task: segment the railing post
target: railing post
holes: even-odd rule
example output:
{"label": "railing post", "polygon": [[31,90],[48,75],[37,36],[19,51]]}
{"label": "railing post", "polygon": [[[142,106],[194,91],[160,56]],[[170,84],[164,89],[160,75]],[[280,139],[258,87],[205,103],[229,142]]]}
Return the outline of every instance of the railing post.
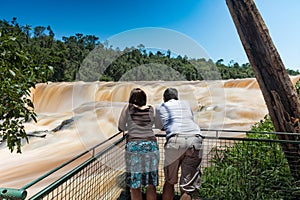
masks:
{"label": "railing post", "polygon": [[8,188],[0,188],[0,199],[7,200],[23,200],[25,199],[27,195],[27,191],[22,189]]}

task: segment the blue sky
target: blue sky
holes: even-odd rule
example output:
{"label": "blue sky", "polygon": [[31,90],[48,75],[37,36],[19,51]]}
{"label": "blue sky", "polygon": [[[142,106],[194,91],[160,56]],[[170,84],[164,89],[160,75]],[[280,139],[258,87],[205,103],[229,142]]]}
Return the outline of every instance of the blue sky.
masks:
{"label": "blue sky", "polygon": [[[241,64],[248,62],[247,58],[227,7],[225,0],[174,0],[164,1],[154,0],[150,1],[132,0],[128,1],[114,0],[87,0],[83,1],[75,0],[43,0],[31,0],[21,1],[0,0],[0,19],[10,20],[14,17],[17,17],[17,21],[22,25],[28,24],[33,27],[38,26],[46,26],[50,25],[57,39],[61,39],[62,36],[69,36],[78,33],[97,36],[102,42],[116,36],[125,33],[132,33],[132,30],[142,30],[147,31],[149,27],[161,30],[174,31],[175,34],[183,36],[196,43],[204,49],[213,61],[220,59],[224,59],[224,64],[228,64],[232,60]],[[300,2],[299,0],[254,0],[268,28],[274,43],[286,67],[290,69],[300,70]],[[168,48],[166,44],[161,48]],[[140,32],[133,31],[134,35]],[[153,41],[158,38],[150,38]],[[178,42],[174,38],[173,43]],[[182,40],[178,46],[182,46]]]}

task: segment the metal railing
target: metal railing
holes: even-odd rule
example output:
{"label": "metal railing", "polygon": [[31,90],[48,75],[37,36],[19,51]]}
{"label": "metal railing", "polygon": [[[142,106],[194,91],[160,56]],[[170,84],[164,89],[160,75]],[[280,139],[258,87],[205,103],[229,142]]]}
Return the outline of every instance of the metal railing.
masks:
{"label": "metal railing", "polygon": [[[202,184],[198,196],[203,198],[226,199],[233,193],[236,195],[240,194],[242,199],[254,199],[253,194],[257,187],[265,187],[265,193],[268,197],[269,192],[280,191],[278,195],[284,199],[293,199],[294,196],[300,195],[300,187],[291,187],[291,184],[299,184],[299,180],[295,180],[292,175],[281,180],[277,177],[272,177],[283,167],[288,167],[287,163],[282,161],[283,152],[281,153],[280,146],[284,143],[300,146],[300,141],[294,141],[274,139],[273,135],[291,133],[261,132],[254,133],[266,136],[262,138],[246,138],[245,135],[253,132],[226,130],[216,130],[202,129],[204,137],[203,144],[202,175]],[[30,183],[19,189],[7,188],[0,188],[0,199],[26,199],[27,194],[27,190],[31,188],[57,171],[84,157],[85,161],[69,171],[63,176],[38,192],[34,194],[29,194],[28,199],[32,200],[41,199],[62,200],[77,199],[75,200],[88,199],[115,200],[125,199],[130,195],[125,183],[125,162],[124,158],[125,142],[125,136],[120,132],[111,137],[92,148],[86,151]],[[156,134],[160,149],[159,178],[159,185],[157,188],[158,195],[162,193],[162,188],[164,180],[163,167],[165,134]],[[177,184],[174,192],[178,195],[181,193]],[[265,165],[265,159],[270,159]],[[276,184],[274,185],[267,184],[271,182]],[[293,135],[300,136],[299,134],[292,133]],[[257,147],[261,150],[256,151]],[[260,182],[255,182],[259,179]]]}

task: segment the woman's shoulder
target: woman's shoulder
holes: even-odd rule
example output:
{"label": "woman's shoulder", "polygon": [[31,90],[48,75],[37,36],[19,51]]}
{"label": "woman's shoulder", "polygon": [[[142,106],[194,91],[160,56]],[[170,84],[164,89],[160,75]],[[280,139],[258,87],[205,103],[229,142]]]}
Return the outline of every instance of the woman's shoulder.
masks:
{"label": "woman's shoulder", "polygon": [[150,105],[138,106],[133,104],[132,108],[137,110],[144,111],[148,110],[153,111],[154,109],[152,105]]}
{"label": "woman's shoulder", "polygon": [[154,106],[149,104],[146,106],[148,107],[150,111],[154,111]]}

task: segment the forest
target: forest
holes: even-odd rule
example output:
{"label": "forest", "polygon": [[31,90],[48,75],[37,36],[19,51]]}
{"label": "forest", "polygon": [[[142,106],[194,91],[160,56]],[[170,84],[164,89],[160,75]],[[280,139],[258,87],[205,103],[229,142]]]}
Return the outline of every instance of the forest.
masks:
{"label": "forest", "polygon": [[[47,74],[47,81],[58,82],[67,81],[67,82],[79,80],[88,81],[110,81],[151,80],[205,80],[228,79],[233,79],[254,77],[253,71],[249,63],[242,64],[232,61],[226,65],[221,58],[215,62],[210,59],[199,59],[189,58],[185,55],[181,55],[173,56],[170,50],[152,52],[148,50],[141,44],[137,47],[127,47],[121,51],[118,47],[109,46],[107,41],[100,42],[98,37],[93,35],[85,35],[78,33],[72,36],[64,37],[60,40],[55,38],[55,34],[50,25],[32,27],[29,25],[21,25],[17,22],[17,18],[14,18],[10,21],[4,20],[0,20],[0,31],[2,35],[9,35],[14,37],[26,52],[30,53],[38,66],[50,66],[53,72]],[[300,72],[288,69],[287,72],[291,75],[296,75]],[[125,74],[130,71],[133,72]]]}

